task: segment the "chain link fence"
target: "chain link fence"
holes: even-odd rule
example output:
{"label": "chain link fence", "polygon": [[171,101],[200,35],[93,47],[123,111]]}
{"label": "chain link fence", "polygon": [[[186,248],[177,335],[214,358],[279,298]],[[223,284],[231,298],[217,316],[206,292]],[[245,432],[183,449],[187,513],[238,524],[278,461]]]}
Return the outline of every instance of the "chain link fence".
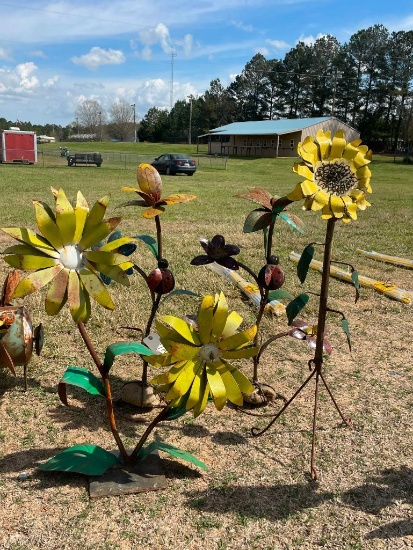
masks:
{"label": "chain link fence", "polygon": [[[113,152],[100,152],[103,162],[102,167],[113,169],[127,169],[134,168],[141,163],[151,163],[157,155]],[[67,156],[62,154],[60,150],[55,150],[38,148],[38,164],[51,167],[68,166]],[[215,155],[199,155],[195,154],[190,156],[195,160],[198,168],[207,169],[221,169],[225,170],[228,162],[228,157]],[[74,148],[69,150],[71,156],[78,153],[84,153],[84,151],[78,151]],[[92,149],[90,152],[93,153]]]}

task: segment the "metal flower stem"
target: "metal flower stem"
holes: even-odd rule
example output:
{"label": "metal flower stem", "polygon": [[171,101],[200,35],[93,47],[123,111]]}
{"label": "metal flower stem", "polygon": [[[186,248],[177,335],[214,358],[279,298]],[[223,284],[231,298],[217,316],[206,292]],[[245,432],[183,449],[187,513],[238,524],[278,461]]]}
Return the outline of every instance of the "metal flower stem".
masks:
{"label": "metal flower stem", "polygon": [[111,430],[120,452],[125,463],[128,463],[129,457],[120,437],[117,429],[116,424],[113,406],[111,388],[108,375],[105,370],[96,352],[87,332],[83,322],[79,321],[77,324],[78,329],[89,352],[95,364],[98,369],[105,386],[105,391],[106,403],[108,418]]}
{"label": "metal flower stem", "polygon": [[[159,306],[160,301],[162,297],[162,294],[157,294],[153,301],[152,305],[151,312],[145,331],[145,337],[149,335],[153,321]],[[144,360],[143,363],[142,377],[142,381],[143,385],[147,385],[147,378],[148,362]]]}

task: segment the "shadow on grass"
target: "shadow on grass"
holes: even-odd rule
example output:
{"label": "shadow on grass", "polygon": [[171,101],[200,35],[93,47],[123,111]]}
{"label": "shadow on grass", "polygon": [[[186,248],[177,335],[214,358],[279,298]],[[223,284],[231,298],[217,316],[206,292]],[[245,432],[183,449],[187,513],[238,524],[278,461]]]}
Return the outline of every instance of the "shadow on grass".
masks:
{"label": "shadow on grass", "polygon": [[[370,478],[365,484],[350,490],[345,493],[342,498],[343,502],[352,507],[367,513],[376,515],[380,513],[387,507],[397,504],[403,503],[413,506],[413,469],[406,466],[402,466],[398,469],[392,468],[384,470],[377,476]],[[413,518],[411,517],[402,520],[389,523],[372,531],[366,535],[366,539],[374,539],[378,538],[385,539],[408,536],[413,535]]]}
{"label": "shadow on grass", "polygon": [[206,512],[222,513],[235,512],[243,516],[255,518],[264,518],[271,521],[286,519],[291,515],[308,508],[315,508],[334,497],[334,493],[319,491],[317,484],[301,484],[265,486],[253,485],[241,487],[236,487],[225,485],[199,492],[187,493],[187,506]]}

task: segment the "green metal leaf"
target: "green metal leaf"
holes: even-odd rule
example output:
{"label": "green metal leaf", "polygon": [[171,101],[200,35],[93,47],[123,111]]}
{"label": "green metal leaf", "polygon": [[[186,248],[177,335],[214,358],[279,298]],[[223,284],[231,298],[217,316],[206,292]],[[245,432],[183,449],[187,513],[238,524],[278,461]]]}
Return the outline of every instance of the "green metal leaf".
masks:
{"label": "green metal leaf", "polygon": [[347,337],[348,347],[349,345],[349,349],[351,352],[351,343],[349,325],[347,320],[344,316],[341,321],[342,327]]}
{"label": "green metal leaf", "polygon": [[106,394],[104,386],[100,380],[93,373],[86,369],[73,366],[69,366],[65,372],[58,386],[58,393],[61,400],[65,405],[68,405],[66,391],[66,386],[71,385],[79,387],[87,391],[89,394],[105,396]]}
{"label": "green metal leaf", "polygon": [[201,295],[192,291],[187,290],[183,289],[175,289],[169,293],[165,295],[164,294],[163,302],[165,302],[165,300],[177,295],[184,295],[196,297],[200,297]]}
{"label": "green metal leaf", "polygon": [[301,283],[304,283],[309,269],[309,267],[314,255],[314,248],[312,245],[308,245],[303,251],[297,265],[297,274],[299,279]]}
{"label": "green metal leaf", "polygon": [[172,445],[159,441],[152,441],[151,443],[140,451],[138,457],[142,461],[146,459],[152,451],[156,450],[165,452],[175,457],[189,462],[205,470],[209,469],[205,464],[190,453],[182,450]]}
{"label": "green metal leaf", "polygon": [[265,209],[256,209],[251,212],[247,217],[244,223],[243,232],[245,233],[249,233],[264,229],[264,228],[269,226],[271,224],[272,216],[271,212]]}
{"label": "green metal leaf", "polygon": [[358,300],[360,295],[359,291],[360,287],[358,275],[358,272],[355,270],[353,270],[351,274],[351,277],[354,288],[355,287],[356,291],[355,304]]}
{"label": "green metal leaf", "polygon": [[139,239],[145,243],[150,250],[156,259],[157,257],[158,259],[158,245],[156,239],[148,235],[137,235],[133,238],[135,238]]}
{"label": "green metal leaf", "polygon": [[87,444],[83,445],[76,445],[63,451],[38,468],[43,471],[59,471],[79,473],[89,475],[101,475],[108,469],[120,463],[115,455],[98,446]]}
{"label": "green metal leaf", "polygon": [[147,347],[145,345],[135,341],[131,341],[127,342],[118,342],[111,345],[107,347],[104,360],[103,366],[106,372],[108,372],[112,366],[116,356],[131,353],[135,353],[144,355],[148,356],[153,355],[153,352]]}
{"label": "green metal leaf", "polygon": [[276,290],[270,291],[268,294],[268,302],[272,301],[273,300],[288,299],[293,300],[294,296],[288,292],[282,289],[278,289]]}
{"label": "green metal leaf", "polygon": [[188,391],[185,397],[182,401],[180,405],[176,407],[170,407],[167,412],[167,414],[165,418],[166,421],[174,420],[182,416],[187,413],[186,407],[188,400],[189,396],[189,392]]}
{"label": "green metal leaf", "polygon": [[286,306],[286,312],[289,326],[294,319],[298,314],[305,306],[309,300],[309,296],[304,293],[298,296],[293,300]]}

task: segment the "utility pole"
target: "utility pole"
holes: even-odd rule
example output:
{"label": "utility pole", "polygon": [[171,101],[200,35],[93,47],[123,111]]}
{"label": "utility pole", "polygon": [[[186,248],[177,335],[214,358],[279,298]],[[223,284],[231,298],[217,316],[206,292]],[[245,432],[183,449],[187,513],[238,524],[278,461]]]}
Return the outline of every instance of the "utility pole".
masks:
{"label": "utility pole", "polygon": [[134,134],[134,141],[136,144],[137,139],[136,130],[136,105],[135,103],[130,106],[133,108],[133,116]]}
{"label": "utility pole", "polygon": [[100,141],[102,141],[102,113],[103,112],[99,111],[99,131]]}
{"label": "utility pole", "polygon": [[188,138],[188,144],[191,144],[192,123],[192,104],[193,96],[191,95],[189,96],[188,97],[190,102],[189,119]]}

